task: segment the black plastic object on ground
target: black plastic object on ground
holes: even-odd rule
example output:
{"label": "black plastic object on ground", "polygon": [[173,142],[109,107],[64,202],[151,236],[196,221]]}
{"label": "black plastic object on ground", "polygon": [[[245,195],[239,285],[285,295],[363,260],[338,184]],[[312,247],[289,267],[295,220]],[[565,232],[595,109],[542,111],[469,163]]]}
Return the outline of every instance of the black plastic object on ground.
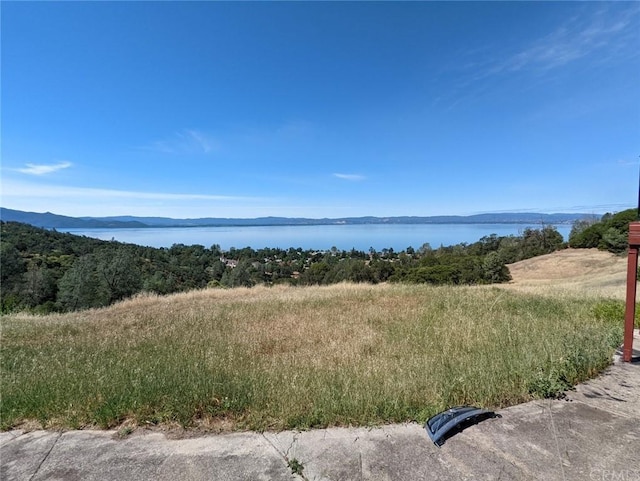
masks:
{"label": "black plastic object on ground", "polygon": [[430,418],[424,426],[429,436],[436,446],[441,446],[447,438],[469,426],[477,423],[485,419],[502,416],[491,411],[471,406],[457,406],[449,409]]}

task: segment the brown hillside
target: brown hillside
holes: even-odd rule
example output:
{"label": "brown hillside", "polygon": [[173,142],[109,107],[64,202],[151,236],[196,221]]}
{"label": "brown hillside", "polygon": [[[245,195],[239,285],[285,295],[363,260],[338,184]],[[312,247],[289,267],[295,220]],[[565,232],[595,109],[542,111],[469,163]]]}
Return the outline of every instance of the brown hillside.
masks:
{"label": "brown hillside", "polygon": [[527,291],[561,290],[576,291],[590,295],[612,297],[624,299],[627,263],[627,256],[619,256],[595,249],[568,249],[525,260],[508,265],[513,280],[504,287]]}

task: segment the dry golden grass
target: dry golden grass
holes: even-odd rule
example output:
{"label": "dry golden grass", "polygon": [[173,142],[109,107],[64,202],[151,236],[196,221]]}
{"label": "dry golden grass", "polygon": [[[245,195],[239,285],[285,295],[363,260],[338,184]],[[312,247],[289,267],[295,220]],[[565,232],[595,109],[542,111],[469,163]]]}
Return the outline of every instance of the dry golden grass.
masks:
{"label": "dry golden grass", "polygon": [[572,296],[586,296],[594,298],[604,297],[618,299],[625,299],[627,259],[625,255],[621,256],[596,249],[566,249],[549,254],[517,262],[508,266],[512,279],[511,283],[500,285],[505,288],[537,294],[558,296],[562,294]]}
{"label": "dry golden grass", "polygon": [[2,317],[1,373],[3,381],[2,426],[8,428],[33,419],[48,427],[119,426],[143,425],[182,426],[206,430],[303,428],[314,426],[365,424],[424,419],[451,405],[468,403],[494,407],[504,406],[554,392],[594,374],[608,364],[619,337],[619,328],[593,314],[597,301],[570,296],[532,295],[495,288],[436,287],[421,285],[341,285],[300,288],[282,286],[224,290],[210,289],[163,297],[144,295],[102,309],[46,316],[13,315]]}

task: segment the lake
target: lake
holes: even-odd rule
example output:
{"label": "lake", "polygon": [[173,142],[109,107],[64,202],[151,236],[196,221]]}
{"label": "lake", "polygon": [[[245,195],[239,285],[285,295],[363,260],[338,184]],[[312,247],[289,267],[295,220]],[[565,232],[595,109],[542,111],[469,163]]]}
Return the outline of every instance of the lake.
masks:
{"label": "lake", "polygon": [[[287,249],[291,247],[306,249],[327,250],[334,246],[341,250],[355,250],[368,251],[372,246],[377,252],[388,247],[400,252],[410,246],[417,249],[427,242],[434,248],[462,243],[474,243],[484,236],[495,234],[499,236],[520,235],[526,227],[539,228],[541,225],[510,224],[365,224],[359,225],[268,226],[214,227],[138,228],[116,229],[58,229],[66,232],[106,240],[113,240],[145,246],[158,247],[169,247],[174,244],[199,245],[210,247],[214,244],[219,244],[224,249],[249,247],[256,249],[267,247]],[[572,225],[556,225],[557,230],[567,240]]]}

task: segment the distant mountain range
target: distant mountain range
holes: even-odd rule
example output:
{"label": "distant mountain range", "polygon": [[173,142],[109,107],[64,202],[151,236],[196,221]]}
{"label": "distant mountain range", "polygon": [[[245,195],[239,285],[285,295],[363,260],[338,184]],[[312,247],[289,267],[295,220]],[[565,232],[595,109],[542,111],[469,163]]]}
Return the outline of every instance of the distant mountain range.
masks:
{"label": "distant mountain range", "polygon": [[104,217],[72,217],[57,215],[49,212],[43,213],[25,212],[0,207],[0,220],[20,222],[43,228],[75,228],[79,229],[90,228],[200,227],[209,226],[271,226],[324,225],[391,224],[498,224],[502,223],[538,225],[547,224],[569,224],[586,217],[593,218],[594,214],[580,213],[556,213],[552,214],[534,213],[493,213],[464,216],[428,216],[424,217],[414,216],[382,217],[367,216],[363,217],[329,218],[314,219],[308,218],[266,217],[248,219],[238,218],[214,218],[176,219],[160,217],[142,217],[126,216]]}

